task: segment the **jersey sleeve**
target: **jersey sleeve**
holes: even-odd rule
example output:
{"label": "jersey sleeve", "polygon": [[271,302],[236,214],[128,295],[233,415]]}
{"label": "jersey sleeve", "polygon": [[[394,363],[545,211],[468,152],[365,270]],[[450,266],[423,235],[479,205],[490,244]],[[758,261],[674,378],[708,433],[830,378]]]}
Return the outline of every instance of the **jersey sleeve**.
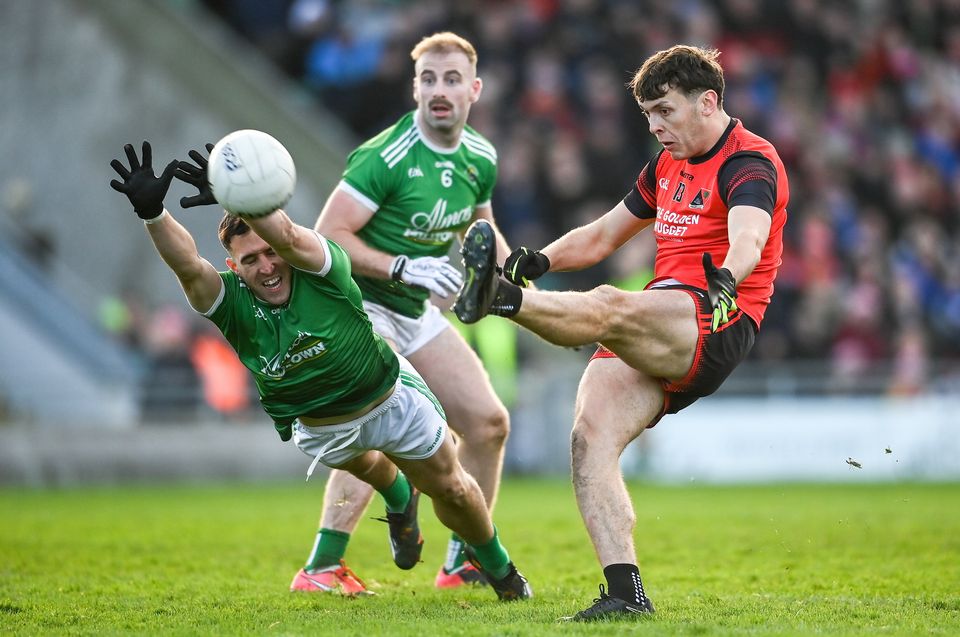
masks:
{"label": "jersey sleeve", "polygon": [[221,271],[219,275],[223,284],[218,298],[213,305],[203,316],[215,324],[230,341],[230,335],[236,324],[234,314],[235,309],[237,305],[236,300],[238,294],[240,283],[239,277],[231,271]]}
{"label": "jersey sleeve", "polygon": [[318,234],[318,236],[323,244],[326,258],[323,270],[319,272],[305,272],[310,275],[322,277],[341,290],[346,290],[352,286],[352,270],[351,261],[346,251],[334,242]]}
{"label": "jersey sleeve", "polygon": [[718,176],[718,187],[720,196],[729,209],[739,205],[753,206],[761,209],[772,215],[776,201],[777,171],[771,160],[757,152],[748,151],[732,155],[721,167]]}
{"label": "jersey sleeve", "polygon": [[332,288],[354,305],[362,312],[362,296],[359,288],[352,277],[352,269],[350,257],[344,249],[334,242],[317,233],[323,243],[326,256],[325,264],[323,270],[319,272],[314,272],[297,269],[297,276],[302,277],[306,284],[328,294]]}
{"label": "jersey sleeve", "polygon": [[656,216],[656,168],[662,153],[662,149],[648,162],[641,171],[632,189],[626,196],[623,201],[628,210],[637,217],[643,219],[649,219]]}
{"label": "jersey sleeve", "polygon": [[392,174],[378,151],[381,147],[370,145],[361,145],[349,155],[340,186],[364,205],[374,211],[378,210],[388,197],[393,188]]}

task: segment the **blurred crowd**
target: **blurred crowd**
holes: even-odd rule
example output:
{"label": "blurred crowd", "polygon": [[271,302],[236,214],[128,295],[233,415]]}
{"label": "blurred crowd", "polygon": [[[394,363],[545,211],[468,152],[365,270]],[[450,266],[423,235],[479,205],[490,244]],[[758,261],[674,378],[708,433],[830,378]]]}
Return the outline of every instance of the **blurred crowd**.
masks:
{"label": "blurred crowd", "polygon": [[[546,0],[457,2],[385,0],[204,0],[207,5],[350,126],[360,140],[374,134],[413,107],[409,50],[423,35],[453,29],[476,44],[484,92],[469,122],[498,147],[500,176],[493,203],[497,219],[512,244],[536,247],[606,211],[626,194],[642,164],[656,152],[656,143],[624,84],[649,54],[677,42],[719,48],[726,75],[725,110],[774,143],[788,167],[792,192],[783,261],[774,298],[752,357],[755,362],[830,360],[832,382],[839,390],[880,369],[887,370],[884,391],[907,394],[952,382],[960,348],[960,0],[714,0]],[[558,275],[544,282],[545,287],[586,288],[602,282],[628,281],[649,268],[652,243],[635,239],[611,262],[582,273]]]}
{"label": "blurred crowd", "polygon": [[176,422],[201,418],[242,419],[259,407],[252,378],[235,353],[214,325],[182,304],[172,304],[157,308],[146,308],[136,294],[130,293],[104,299],[98,309],[100,324],[133,350],[144,354],[146,363],[141,385],[140,407],[143,420],[158,422]]}

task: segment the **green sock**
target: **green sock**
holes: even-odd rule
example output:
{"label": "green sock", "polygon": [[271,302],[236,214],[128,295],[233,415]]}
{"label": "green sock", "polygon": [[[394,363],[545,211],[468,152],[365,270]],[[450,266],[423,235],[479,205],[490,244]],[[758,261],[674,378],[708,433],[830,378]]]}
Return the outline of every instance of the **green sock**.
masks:
{"label": "green sock", "polygon": [[383,490],[378,490],[385,500],[387,512],[398,513],[403,512],[406,508],[410,499],[411,491],[408,480],[403,473],[398,471],[397,477],[391,486]]}
{"label": "green sock", "polygon": [[465,543],[458,535],[454,533],[449,540],[446,561],[443,568],[449,573],[462,566],[466,560],[466,557],[463,550]]}
{"label": "green sock", "polygon": [[318,532],[311,554],[304,568],[308,571],[314,571],[328,566],[337,565],[343,557],[350,537],[349,533],[339,531],[326,528],[321,528]]}
{"label": "green sock", "polygon": [[486,543],[481,545],[471,545],[471,546],[483,568],[495,579],[499,580],[505,577],[510,572],[509,565],[510,560],[507,552],[499,540],[497,529],[494,526],[494,535],[492,539]]}

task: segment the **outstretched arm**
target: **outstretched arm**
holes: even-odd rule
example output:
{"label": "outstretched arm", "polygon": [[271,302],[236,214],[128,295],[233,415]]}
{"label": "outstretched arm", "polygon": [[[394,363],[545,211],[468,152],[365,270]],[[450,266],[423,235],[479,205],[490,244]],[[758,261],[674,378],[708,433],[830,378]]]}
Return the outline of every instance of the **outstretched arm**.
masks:
{"label": "outstretched arm", "polygon": [[598,263],[611,254],[633,236],[652,223],[653,219],[641,219],[632,214],[624,203],[620,202],[603,216],[590,223],[569,232],[539,251],[533,251],[523,246],[509,255],[504,262],[504,276],[511,282],[522,286],[550,271],[562,271],[579,270]]}
{"label": "outstretched arm", "polygon": [[[292,266],[311,272],[320,272],[323,268],[326,260],[324,247],[316,232],[294,223],[284,211],[277,210],[262,217],[242,217],[245,223],[259,236],[272,247],[277,254]],[[207,179],[208,159],[196,150],[191,150],[188,154],[195,164],[185,161],[179,161],[175,177],[199,189],[196,196],[181,199],[181,205],[186,208],[216,203]],[[214,149],[212,143],[205,146],[208,154]]]}
{"label": "outstretched arm", "polygon": [[590,223],[570,231],[540,251],[550,259],[550,271],[567,271],[584,269],[602,261],[640,231],[652,223],[653,219],[641,219],[632,214],[623,202],[619,202],[615,207],[599,218]]}
{"label": "outstretched arm", "polygon": [[279,209],[265,216],[254,218],[242,217],[252,230],[272,247],[277,254],[292,266],[306,271],[315,272],[322,271],[326,262],[326,253],[321,239],[317,232],[295,223],[283,210]]}
{"label": "outstretched arm", "polygon": [[201,313],[209,311],[220,293],[222,282],[216,269],[210,262],[199,256],[195,241],[185,227],[166,211],[156,223],[144,224],[149,235],[162,259],[174,272],[191,306]]}
{"label": "outstretched arm", "polygon": [[176,275],[192,307],[201,312],[209,310],[219,294],[222,282],[215,268],[207,261],[199,256],[195,242],[189,233],[162,205],[177,166],[177,161],[169,163],[159,178],[155,175],[152,166],[152,148],[145,140],[142,147],[142,159],[138,159],[132,144],[125,145],[124,150],[129,163],[129,168],[116,159],[110,163],[123,181],[113,180],[110,184],[112,188],[126,195],[144,224],[160,256]]}

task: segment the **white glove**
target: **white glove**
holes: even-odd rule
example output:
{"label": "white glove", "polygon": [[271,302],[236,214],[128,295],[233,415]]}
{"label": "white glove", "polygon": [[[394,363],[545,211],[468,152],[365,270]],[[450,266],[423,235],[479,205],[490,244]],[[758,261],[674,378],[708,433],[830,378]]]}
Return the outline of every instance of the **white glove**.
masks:
{"label": "white glove", "polygon": [[393,260],[390,271],[392,280],[401,281],[406,284],[423,288],[443,298],[458,291],[463,281],[462,274],[449,263],[449,258],[445,256],[438,258],[427,256],[411,259],[404,255],[399,255]]}

